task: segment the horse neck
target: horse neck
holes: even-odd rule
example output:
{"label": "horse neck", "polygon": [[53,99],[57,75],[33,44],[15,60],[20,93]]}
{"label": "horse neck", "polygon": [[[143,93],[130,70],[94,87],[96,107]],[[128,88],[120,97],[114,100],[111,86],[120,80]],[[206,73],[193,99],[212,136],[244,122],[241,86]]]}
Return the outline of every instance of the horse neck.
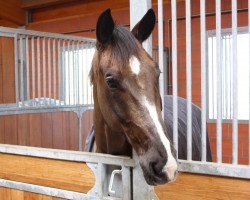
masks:
{"label": "horse neck", "polygon": [[93,120],[94,124],[94,128],[96,147],[96,152],[101,153],[106,153],[114,155],[122,155],[131,156],[132,154],[132,148],[131,146],[128,142],[123,132],[116,132],[111,130],[111,129],[106,122],[101,112],[96,93],[94,86],[94,116]]}

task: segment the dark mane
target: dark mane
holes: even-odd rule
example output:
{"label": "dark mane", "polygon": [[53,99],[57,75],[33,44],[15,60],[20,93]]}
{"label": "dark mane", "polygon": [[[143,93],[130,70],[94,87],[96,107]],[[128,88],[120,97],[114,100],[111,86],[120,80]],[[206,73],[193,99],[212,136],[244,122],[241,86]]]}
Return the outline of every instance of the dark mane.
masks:
{"label": "dark mane", "polygon": [[125,66],[128,64],[129,58],[133,55],[137,55],[137,43],[136,39],[132,33],[124,27],[119,25],[115,25],[113,33],[109,42],[103,46],[98,43],[97,44],[97,50],[101,52],[107,49],[110,51],[111,57],[111,61],[119,62],[120,66]]}

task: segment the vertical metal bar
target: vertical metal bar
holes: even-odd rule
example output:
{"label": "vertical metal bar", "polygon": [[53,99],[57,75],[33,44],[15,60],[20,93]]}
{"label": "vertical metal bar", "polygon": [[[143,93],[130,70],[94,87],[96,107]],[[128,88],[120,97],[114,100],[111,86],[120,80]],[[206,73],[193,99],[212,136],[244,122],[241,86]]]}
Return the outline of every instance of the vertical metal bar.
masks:
{"label": "vertical metal bar", "polygon": [[200,40],[201,44],[201,97],[202,119],[202,126],[201,124],[202,132],[202,137],[201,141],[202,147],[202,157],[201,159],[203,162],[206,161],[206,137],[206,97],[206,26],[205,7],[205,0],[201,0],[200,3],[200,8],[201,22],[200,20],[201,26],[200,24],[201,30],[201,36]]}
{"label": "vertical metal bar", "polygon": [[79,42],[77,42],[77,104],[79,104],[80,100],[79,88],[80,74],[79,67],[80,69],[79,57],[80,59],[79,54]]}
{"label": "vertical metal bar", "polygon": [[51,51],[50,42],[50,38],[48,38],[48,79],[49,89],[48,87],[49,91],[49,105],[51,105]]}
{"label": "vertical metal bar", "polygon": [[19,102],[19,79],[18,75],[19,77],[18,62],[18,34],[15,34],[14,39],[14,45],[15,61],[15,87],[16,101],[17,106]]}
{"label": "vertical metal bar", "polygon": [[130,200],[131,198],[131,183],[130,168],[128,167],[122,166],[122,177],[123,193],[123,200]]}
{"label": "vertical metal bar", "polygon": [[221,82],[221,2],[220,0],[216,0],[216,47],[217,45],[216,49],[217,55],[216,54],[217,70],[217,163],[221,163],[222,161],[222,127],[221,108],[221,89],[222,91]]}
{"label": "vertical metal bar", "polygon": [[71,95],[70,90],[71,92],[70,87],[71,83],[69,82],[71,82],[70,77],[70,39],[68,42],[68,78],[67,76],[68,80],[68,101],[70,106],[71,102]]}
{"label": "vertical metal bar", "polygon": [[38,74],[37,72],[38,78],[38,92],[39,106],[40,104],[41,90],[41,83],[40,72],[41,74],[40,69],[40,39],[41,38],[37,37],[37,68]]}
{"label": "vertical metal bar", "polygon": [[35,54],[34,50],[35,52],[34,47],[34,37],[33,35],[31,40],[32,52],[32,98],[35,98]]}
{"label": "vertical metal bar", "polygon": [[63,75],[62,82],[62,88],[63,86],[62,90],[63,98],[64,105],[65,105],[66,99],[65,100],[66,94],[66,90],[65,83],[66,85],[65,70],[66,70],[65,63],[66,56],[65,49],[65,40],[63,40],[63,47],[62,56],[63,54],[62,61],[62,70],[63,72],[62,77]]}
{"label": "vertical metal bar", "polygon": [[238,90],[238,79],[237,60],[237,0],[232,0],[232,35],[233,41],[232,39],[233,59],[233,136],[232,138],[233,140],[232,151],[233,149],[232,162],[235,165],[239,164],[238,163],[238,94],[237,96]]}
{"label": "vertical metal bar", "polygon": [[[158,39],[159,57],[159,67],[161,72],[162,72],[159,78],[159,80],[160,86],[159,84],[160,89],[160,93],[163,104],[164,105],[164,77],[165,79],[164,65],[163,50],[164,52],[163,45],[163,4],[162,0],[158,0]],[[162,114],[164,118],[164,107],[163,105],[162,107]]]}
{"label": "vertical metal bar", "polygon": [[24,82],[23,77],[24,79],[23,66],[24,57],[23,54],[23,37],[24,36],[20,35],[19,40],[20,43],[19,44],[20,61],[20,93],[22,105],[24,104]]}
{"label": "vertical metal bar", "polygon": [[186,80],[187,102],[187,160],[192,160],[192,109],[192,102],[191,104],[192,98],[192,91],[191,93],[192,87],[192,80],[191,75],[192,77],[191,64],[191,13],[190,0],[186,0]]}
{"label": "vertical metal bar", "polygon": [[29,70],[30,66],[29,65],[29,36],[26,36],[26,65],[27,81],[27,100],[31,99],[30,98],[30,85]]}
{"label": "vertical metal bar", "polygon": [[[145,1],[137,0],[130,0],[130,27],[131,31],[132,29],[138,22],[143,16],[143,14],[147,12],[151,7],[152,5],[151,0],[143,0]],[[148,55],[152,55],[152,37],[150,36],[147,40],[143,42],[143,46],[145,50],[150,54]]]}
{"label": "vertical metal bar", "polygon": [[177,80],[177,30],[176,7],[176,0],[172,0],[171,3],[172,21],[172,70],[173,92],[173,143],[178,155],[178,114],[177,110],[178,108],[177,93],[178,89]]}
{"label": "vertical metal bar", "polygon": [[76,67],[75,64],[76,63],[75,60],[76,56],[75,55],[76,50],[75,52],[75,41],[72,41],[72,54],[73,66],[72,70],[73,76],[73,81],[72,79],[73,85],[73,103],[75,106],[76,102],[76,86],[75,82],[76,84],[75,79],[76,79],[75,76],[76,78],[75,67]]}
{"label": "vertical metal bar", "polygon": [[250,11],[249,13],[250,9],[250,0],[248,0],[248,31],[249,39],[248,37],[249,41],[249,120],[248,124],[249,122],[248,127],[249,127],[248,132],[248,151],[249,149],[248,154],[248,161],[250,166]]}
{"label": "vertical metal bar", "polygon": [[88,79],[85,79],[84,76],[84,66],[85,68],[84,63],[85,49],[85,44],[83,41],[82,45],[82,49],[81,47],[82,51],[82,67],[81,65],[82,71],[82,97],[81,95],[82,100],[82,104],[86,104],[85,101],[85,86],[88,81]]}
{"label": "vertical metal bar", "polygon": [[54,100],[54,103],[56,106],[55,102],[56,104],[56,98],[57,100],[56,95],[56,54],[55,56],[56,50],[55,51],[56,46],[55,43],[55,39],[53,39],[53,94],[54,92],[53,96]]}
{"label": "vertical metal bar", "polygon": [[[86,55],[85,59],[86,57],[85,64],[85,73],[87,73],[88,69],[88,54],[89,46],[90,46],[88,42],[86,45],[86,51],[85,49]],[[86,103],[89,104],[89,84],[87,80],[86,85]]]}
{"label": "vertical metal bar", "polygon": [[58,50],[57,52],[58,56],[57,54],[58,60],[58,93],[59,105],[61,105],[61,96],[62,86],[61,81],[62,83],[61,76],[62,75],[61,72],[62,74],[61,67],[61,45],[60,47],[61,43],[61,40],[60,39],[56,42],[58,43],[57,50]]}
{"label": "vertical metal bar", "polygon": [[46,94],[46,54],[45,47],[46,49],[45,44],[45,36],[43,39],[43,50],[42,48],[43,54],[43,93],[44,99],[47,95]]}

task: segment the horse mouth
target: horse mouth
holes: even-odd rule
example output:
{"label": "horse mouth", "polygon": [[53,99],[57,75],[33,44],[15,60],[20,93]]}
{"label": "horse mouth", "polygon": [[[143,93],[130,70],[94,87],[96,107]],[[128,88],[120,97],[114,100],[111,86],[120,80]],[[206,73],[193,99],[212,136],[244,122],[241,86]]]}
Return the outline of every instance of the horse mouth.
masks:
{"label": "horse mouth", "polygon": [[169,180],[166,173],[165,174],[162,170],[158,170],[154,167],[154,163],[150,163],[148,168],[141,166],[144,176],[145,179],[147,183],[148,184],[153,186],[165,184],[168,182],[169,182]]}

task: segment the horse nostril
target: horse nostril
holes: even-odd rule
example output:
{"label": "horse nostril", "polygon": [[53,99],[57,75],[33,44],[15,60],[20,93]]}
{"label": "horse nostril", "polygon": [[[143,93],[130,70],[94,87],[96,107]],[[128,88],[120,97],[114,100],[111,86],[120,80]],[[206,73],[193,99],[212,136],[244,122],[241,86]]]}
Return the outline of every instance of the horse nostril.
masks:
{"label": "horse nostril", "polygon": [[163,174],[163,165],[159,162],[151,162],[150,165],[151,165],[151,169],[154,175],[155,174],[157,176],[162,176]]}

